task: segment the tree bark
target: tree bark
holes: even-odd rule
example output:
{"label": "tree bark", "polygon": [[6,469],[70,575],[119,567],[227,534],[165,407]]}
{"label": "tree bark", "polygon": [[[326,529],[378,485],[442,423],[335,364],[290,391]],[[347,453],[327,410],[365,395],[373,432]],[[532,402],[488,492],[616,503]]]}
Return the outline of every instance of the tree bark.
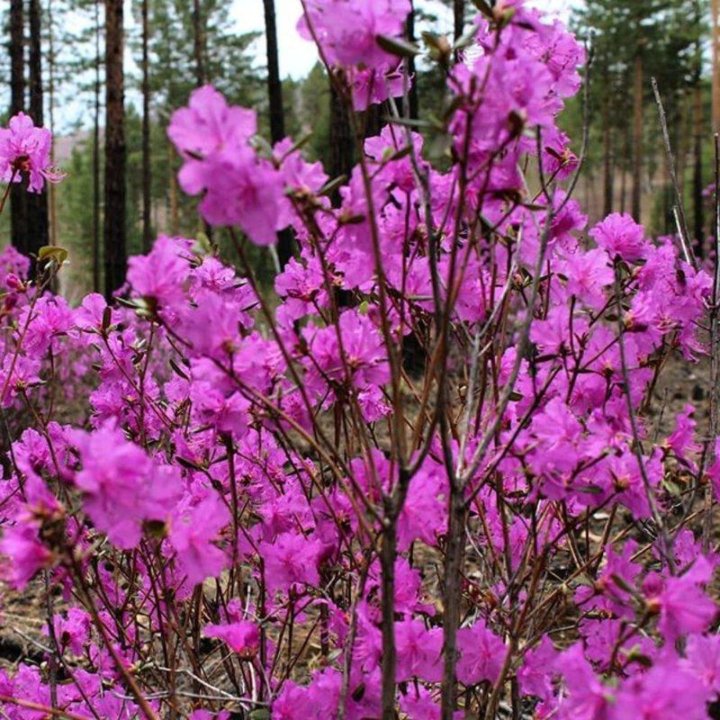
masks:
{"label": "tree bark", "polygon": [[[42,26],[40,0],[29,0],[29,11],[30,40],[29,49],[29,97],[30,114],[36,126],[44,126],[44,105],[42,75]],[[28,234],[27,251],[31,256],[36,256],[41,248],[49,244],[49,222],[48,199],[47,190],[43,189],[40,193],[29,193],[27,197],[28,213]]]}
{"label": "tree bark", "polygon": [[105,0],[106,84],[105,170],[105,211],[104,215],[105,275],[105,295],[109,300],[115,291],[124,284],[126,265],[126,151],[124,119],[123,31],[123,0]]}
{"label": "tree bark", "polygon": [[712,55],[712,128],[713,132],[720,132],[720,0],[712,0],[712,24],[711,33]]}
{"label": "tree bark", "polygon": [[621,178],[620,201],[620,211],[623,215],[626,211],[627,205],[627,160],[631,154],[631,133],[626,129],[624,140],[624,146],[623,161],[621,165]]}
{"label": "tree bark", "polygon": [[100,118],[101,102],[100,98],[101,88],[101,45],[100,4],[102,0],[95,0],[94,8],[95,12],[95,62],[94,106],[93,147],[92,163],[93,167],[93,222],[92,255],[93,289],[98,294],[101,290],[101,279],[100,210],[100,190],[101,186],[100,179]]}
{"label": "tree bark", "polygon": [[[331,109],[330,129],[331,175],[333,179],[342,176],[350,177],[352,171],[354,158],[354,147],[348,109],[331,83],[331,91],[330,95]],[[339,190],[335,190],[331,198],[332,203],[335,208],[340,206],[340,197]]]}
{"label": "tree bark", "polygon": [[633,153],[632,214],[637,222],[642,222],[641,210],[643,159],[643,140],[644,72],[642,55],[639,51],[635,59],[634,74],[634,88]]}
{"label": "tree bark", "polygon": [[[11,98],[10,113],[12,117],[25,110],[25,66],[24,43],[24,15],[23,0],[10,0],[10,52],[11,74]],[[14,183],[10,190],[11,232],[11,243],[18,251],[28,253],[28,221],[27,194],[21,183]]]}
{"label": "tree bark", "polygon": [[606,216],[612,213],[613,209],[614,180],[613,143],[613,132],[610,120],[610,103],[606,97],[603,108],[603,152],[604,174],[604,190],[603,215]]}
{"label": "tree bark", "polygon": [[[56,58],[54,40],[54,32],[53,7],[52,0],[48,0],[47,7],[48,35],[48,96],[49,124],[51,131],[55,133],[55,96]],[[50,183],[48,190],[50,209],[50,221],[49,228],[51,245],[57,245],[57,194],[55,185]],[[55,164],[55,143],[51,147],[51,162]]]}
{"label": "tree bark", "polygon": [[149,252],[152,242],[151,203],[151,184],[152,180],[151,171],[150,118],[150,90],[148,46],[149,40],[148,0],[142,0],[141,10],[142,26],[142,94],[143,98],[142,135],[142,209],[143,223],[142,227],[143,241],[143,249],[145,253]]}
{"label": "tree bark", "polygon": [[[419,100],[416,71],[416,65],[414,56],[411,56],[407,61],[408,72],[410,76],[410,86],[408,102],[409,104],[409,115],[410,119],[419,119]],[[408,16],[406,24],[406,31],[409,42],[415,43],[415,12],[413,0],[411,0],[411,10]]]}
{"label": "tree bark", "polygon": [[201,0],[193,0],[193,26],[194,54],[196,77],[196,85],[199,87],[203,86],[207,81],[204,58],[205,50],[205,44],[203,23],[203,19],[201,9]]}
{"label": "tree bark", "polygon": [[700,257],[704,257],[704,239],[703,176],[702,151],[703,147],[703,109],[702,86],[699,80],[694,90],[694,142],[693,193],[694,217],[694,235],[696,251]]}
{"label": "tree bark", "polygon": [[[263,0],[266,37],[267,63],[267,79],[269,102],[271,138],[274,145],[285,137],[284,109],[281,78],[280,77],[275,5],[274,0]],[[283,269],[293,255],[294,240],[292,231],[288,228],[278,233],[278,241],[277,250],[280,267]]]}
{"label": "tree bark", "polygon": [[454,32],[454,40],[457,42],[462,37],[465,23],[465,0],[453,0],[453,10]]}

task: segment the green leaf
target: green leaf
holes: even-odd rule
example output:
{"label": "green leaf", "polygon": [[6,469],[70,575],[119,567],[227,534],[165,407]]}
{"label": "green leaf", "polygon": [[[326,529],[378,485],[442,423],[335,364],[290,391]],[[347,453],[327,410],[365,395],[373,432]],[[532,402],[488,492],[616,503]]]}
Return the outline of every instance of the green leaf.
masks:
{"label": "green leaf", "polygon": [[318,194],[321,196],[328,196],[330,195],[347,181],[347,176],[343,175],[335,178],[329,181],[319,190]]}
{"label": "green leaf", "polygon": [[249,720],[270,720],[271,715],[267,708],[257,708],[249,713]]}
{"label": "green leaf", "polygon": [[106,306],[103,312],[102,325],[102,330],[105,331],[110,327],[112,316],[112,311],[110,307]]}
{"label": "green leaf", "polygon": [[175,361],[172,357],[169,361],[169,363],[174,372],[182,378],[186,380],[190,380],[189,376],[183,371]]}
{"label": "green leaf", "polygon": [[68,258],[69,254],[67,250],[61,247],[53,246],[42,246],[38,252],[38,261],[46,261],[55,262],[58,266],[62,266]]}
{"label": "green leaf", "polygon": [[493,11],[489,4],[484,0],[472,0],[476,8],[484,15],[489,19],[492,20],[494,19]]}
{"label": "green leaf", "polygon": [[474,26],[470,30],[463,35],[454,43],[453,48],[455,50],[461,50],[466,48],[474,44],[475,39],[477,30]]}
{"label": "green leaf", "polygon": [[412,58],[420,54],[421,50],[415,45],[406,40],[383,35],[377,35],[376,40],[378,44],[384,51],[401,58]]}

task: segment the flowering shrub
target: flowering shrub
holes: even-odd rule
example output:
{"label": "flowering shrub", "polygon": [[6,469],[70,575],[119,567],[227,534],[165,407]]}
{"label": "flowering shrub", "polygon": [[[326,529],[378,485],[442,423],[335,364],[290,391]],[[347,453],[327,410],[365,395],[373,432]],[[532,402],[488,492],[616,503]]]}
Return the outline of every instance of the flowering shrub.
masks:
{"label": "flowering shrub", "polygon": [[[691,405],[678,415],[670,436],[658,437],[649,412],[658,378],[673,353],[691,362],[706,352],[701,330],[714,296],[711,277],[680,258],[672,237],[653,242],[628,215],[612,215],[592,229],[570,190],[581,163],[555,122],[565,100],[578,91],[584,52],[559,23],[546,24],[538,13],[509,0],[484,9],[474,28],[477,52],[447,70],[450,104],[444,120],[453,164],[442,172],[422,157],[422,139],[400,115],[369,140],[333,209],[328,176],[287,139],[271,149],[257,141],[255,113],[231,106],[211,87],[200,88],[173,118],[168,134],[184,160],[179,179],[186,192],[203,195],[200,213],[234,240],[242,266],[239,273],[192,239],[160,237],[149,255],[130,259],[126,297],[114,306],[91,294],[75,310],[43,289],[62,258],[50,252],[37,283],[28,283],[26,261],[7,250],[2,263],[3,410],[27,409],[31,421],[14,431],[0,493],[4,579],[16,591],[44,582],[47,612],[42,665],[28,661],[0,674],[0,705],[8,718],[391,718],[499,717],[503,707],[545,718],[596,720],[705,718],[720,688],[720,641],[714,631],[717,608],[709,590],[717,563],[712,509],[720,493],[720,466],[713,444],[699,438]],[[308,0],[300,32],[318,42],[342,97],[357,108],[400,94],[407,82],[401,35],[407,3]],[[268,301],[246,260],[245,243],[268,244],[283,228],[292,227],[300,250],[275,280],[276,303]],[[75,383],[89,410],[84,422],[62,423],[49,387]],[[19,166],[10,139],[0,134],[2,161],[31,173],[43,165]]]}

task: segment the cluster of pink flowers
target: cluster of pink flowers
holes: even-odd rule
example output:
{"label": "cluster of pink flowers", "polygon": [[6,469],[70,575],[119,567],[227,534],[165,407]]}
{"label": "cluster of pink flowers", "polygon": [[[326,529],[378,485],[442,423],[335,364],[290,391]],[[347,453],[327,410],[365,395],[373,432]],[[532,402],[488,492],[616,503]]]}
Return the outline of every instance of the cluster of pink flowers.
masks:
{"label": "cluster of pink flowers", "polygon": [[[179,182],[188,193],[203,195],[199,212],[238,243],[272,244],[279,229],[292,227],[301,250],[275,278],[275,303],[246,266],[239,273],[192,239],[160,237],[149,254],[129,260],[127,299],[113,307],[91,294],[76,309],[27,281],[28,264],[11,250],[0,257],[2,404],[14,431],[0,488],[0,549],[4,581],[21,592],[40,576],[62,596],[48,613],[43,644],[56,672],[28,661],[0,674],[0,708],[13,720],[62,713],[84,718],[230,717],[230,713],[281,719],[400,717],[417,720],[496,716],[501,702],[534,709],[536,718],[603,720],[703,718],[720,691],[720,637],[714,632],[718,606],[708,590],[720,558],[713,544],[711,512],[720,498],[720,465],[714,445],[700,440],[692,405],[679,412],[668,435],[646,410],[669,357],[691,362],[706,352],[700,331],[712,294],[712,277],[681,259],[674,238],[653,239],[627,215],[612,215],[594,227],[561,185],[580,164],[556,122],[565,100],[578,91],[583,51],[568,31],[515,1],[498,2],[474,24],[478,52],[447,74],[452,103],[446,127],[456,161],[444,171],[422,159],[423,139],[398,123],[369,139],[335,209],[320,192],[328,180],[321,165],[307,162],[289,139],[263,152],[253,111],[230,106],[213,87],[200,88],[174,116],[168,134],[184,160]],[[404,69],[376,38],[401,36],[410,3],[308,0],[301,32],[315,40],[357,107],[402,93]],[[539,166],[542,188],[532,194],[521,171],[531,156]],[[71,395],[78,422],[58,410],[58,393]]]}
{"label": "cluster of pink flowers", "polygon": [[305,39],[316,43],[320,49],[323,59],[331,68],[343,71],[346,75],[353,106],[358,110],[365,110],[369,105],[402,95],[404,91],[404,76],[400,69],[398,57],[390,53],[378,43],[378,36],[390,39],[401,37],[404,33],[406,20],[412,8],[409,0],[308,0],[304,4],[305,12],[298,25],[299,32]]}
{"label": "cluster of pink flowers", "polygon": [[43,189],[45,181],[57,182],[64,176],[52,168],[50,159],[52,140],[51,132],[46,128],[36,127],[31,118],[22,112],[10,119],[7,129],[0,126],[0,179],[7,183],[19,183],[26,179],[29,191],[37,193]]}

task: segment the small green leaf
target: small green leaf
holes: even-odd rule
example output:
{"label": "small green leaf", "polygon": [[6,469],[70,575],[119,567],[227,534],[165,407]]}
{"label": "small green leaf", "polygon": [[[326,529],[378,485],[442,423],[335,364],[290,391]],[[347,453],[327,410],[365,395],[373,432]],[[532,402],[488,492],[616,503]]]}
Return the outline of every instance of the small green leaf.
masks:
{"label": "small green leaf", "polygon": [[347,176],[343,175],[335,178],[329,181],[319,190],[318,194],[321,196],[329,196],[345,183],[347,180]]}
{"label": "small green leaf", "polygon": [[590,485],[586,486],[582,486],[577,488],[577,492],[580,492],[585,494],[594,495],[599,495],[603,494],[603,490],[599,487]]}
{"label": "small green leaf", "polygon": [[477,30],[474,26],[470,30],[463,35],[454,43],[453,48],[455,50],[462,50],[474,44],[475,39]]}
{"label": "small green leaf", "polygon": [[476,8],[484,15],[489,19],[492,20],[494,19],[493,11],[489,4],[484,0],[472,0]]}
{"label": "small green leaf", "polygon": [[249,713],[249,720],[270,720],[271,715],[267,708],[257,708]]}
{"label": "small green leaf", "polygon": [[417,46],[410,42],[401,38],[396,38],[384,35],[377,35],[376,40],[378,44],[384,51],[401,58],[412,58],[418,55],[421,51]]}
{"label": "small green leaf", "polygon": [[55,262],[58,266],[62,266],[68,258],[69,254],[67,250],[61,247],[53,246],[42,246],[38,252],[38,261],[50,261]]}
{"label": "small green leaf", "polygon": [[174,372],[182,378],[189,381],[190,379],[188,375],[183,371],[175,361],[172,357],[169,361],[169,363]]}
{"label": "small green leaf", "polygon": [[153,538],[160,539],[164,538],[167,533],[167,527],[165,522],[160,520],[147,520],[143,523],[143,527],[146,533]]}

